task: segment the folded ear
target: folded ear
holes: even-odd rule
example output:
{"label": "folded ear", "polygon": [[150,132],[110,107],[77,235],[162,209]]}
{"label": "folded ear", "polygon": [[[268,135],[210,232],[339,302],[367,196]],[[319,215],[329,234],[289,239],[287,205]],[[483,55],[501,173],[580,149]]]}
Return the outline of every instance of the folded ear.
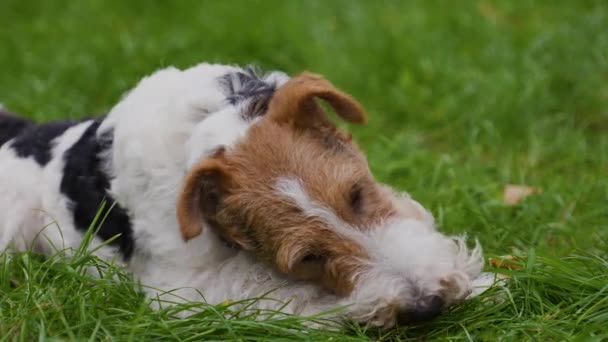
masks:
{"label": "folded ear", "polygon": [[223,158],[220,156],[210,158],[202,161],[193,167],[191,171],[187,174],[181,193],[178,199],[177,210],[177,216],[182,236],[186,242],[187,241],[199,235],[202,231],[203,225],[205,221],[211,224],[216,223],[216,217],[222,198],[226,195],[227,184],[229,180],[229,175]]}
{"label": "folded ear", "polygon": [[319,98],[328,102],[332,107],[337,115],[348,121],[356,123],[365,123],[367,120],[365,112],[361,104],[349,95],[339,90],[330,82],[320,75],[307,72],[304,72],[299,75],[294,77],[278,88],[270,101],[268,108],[267,116],[277,121],[300,124],[307,123],[315,123],[311,120],[326,120],[326,114],[319,105],[315,102],[315,98]]}

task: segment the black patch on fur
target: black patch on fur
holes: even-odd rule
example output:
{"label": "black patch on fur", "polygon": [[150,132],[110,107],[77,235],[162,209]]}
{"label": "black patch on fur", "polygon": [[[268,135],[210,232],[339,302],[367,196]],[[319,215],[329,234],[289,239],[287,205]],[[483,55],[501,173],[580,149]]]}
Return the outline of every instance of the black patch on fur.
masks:
{"label": "black patch on fur", "polygon": [[87,129],[80,138],[64,155],[65,164],[60,189],[71,201],[71,209],[73,213],[75,226],[80,230],[86,231],[98,212],[104,199],[107,204],[101,213],[100,220],[105,219],[99,228],[97,235],[105,241],[119,234],[121,235],[113,240],[110,244],[118,247],[125,260],[129,259],[134,249],[133,233],[129,217],[126,211],[116,203],[106,190],[110,188],[110,180],[103,170],[101,164],[100,153],[112,146],[113,138],[113,131],[105,132],[98,140],[96,133],[101,121],[95,121]]}
{"label": "black patch on fur", "polygon": [[72,126],[78,123],[77,121],[68,120],[66,121],[57,121],[39,125],[33,123],[25,124],[20,133],[15,137],[10,146],[16,151],[17,156],[22,158],[33,157],[36,162],[42,166],[46,165],[50,161],[51,157],[52,141],[63,133]]}
{"label": "black patch on fur", "polygon": [[252,119],[258,116],[264,115],[268,109],[268,105],[276,89],[276,84],[264,80],[253,67],[249,66],[243,70],[227,74],[221,77],[219,81],[227,93],[226,98],[231,105],[236,105],[244,101],[249,101],[249,102],[243,114],[244,119]]}
{"label": "black patch on fur", "polygon": [[109,130],[105,132],[104,132],[97,137],[100,150],[101,151],[106,151],[112,147],[114,139],[114,134],[113,130]]}
{"label": "black patch on fur", "polygon": [[18,117],[10,113],[0,110],[0,146],[1,146],[8,141],[16,137],[24,130],[34,124],[31,121]]}

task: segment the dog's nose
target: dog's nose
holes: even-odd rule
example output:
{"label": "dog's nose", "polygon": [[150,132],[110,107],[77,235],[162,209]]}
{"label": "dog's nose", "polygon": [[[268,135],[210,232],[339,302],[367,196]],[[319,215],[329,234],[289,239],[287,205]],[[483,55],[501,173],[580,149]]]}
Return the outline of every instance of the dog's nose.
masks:
{"label": "dog's nose", "polygon": [[399,312],[398,317],[398,321],[401,323],[415,323],[420,322],[427,321],[435,317],[441,313],[443,307],[445,302],[440,296],[436,295],[430,295],[432,296],[421,297],[415,304],[415,305]]}

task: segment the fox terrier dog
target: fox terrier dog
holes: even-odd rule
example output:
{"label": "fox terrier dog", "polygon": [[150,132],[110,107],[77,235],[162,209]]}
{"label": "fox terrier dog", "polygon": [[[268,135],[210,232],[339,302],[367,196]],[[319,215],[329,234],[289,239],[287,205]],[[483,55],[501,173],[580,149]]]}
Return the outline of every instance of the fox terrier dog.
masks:
{"label": "fox terrier dog", "polygon": [[[203,63],[184,70],[168,67],[142,79],[106,116],[80,121],[66,121],[38,124],[2,111],[0,118],[0,249],[32,250],[48,255],[78,247],[97,213],[105,218],[92,241],[98,256],[119,262],[155,296],[172,294],[186,301],[204,301],[213,304],[268,295],[277,300],[261,300],[252,305],[261,309],[280,309],[287,313],[309,315],[340,307],[337,318],[386,328],[397,324],[431,319],[447,307],[462,301],[471,292],[471,281],[481,273],[483,261],[480,245],[468,249],[464,237],[443,235],[436,229],[432,215],[406,193],[399,193],[373,179],[365,157],[347,132],[337,128],[317,100],[324,100],[340,118],[353,123],[365,123],[366,115],[360,104],[320,75],[304,72],[292,78],[279,71],[261,75],[253,69]],[[103,200],[115,204],[100,210]]]}

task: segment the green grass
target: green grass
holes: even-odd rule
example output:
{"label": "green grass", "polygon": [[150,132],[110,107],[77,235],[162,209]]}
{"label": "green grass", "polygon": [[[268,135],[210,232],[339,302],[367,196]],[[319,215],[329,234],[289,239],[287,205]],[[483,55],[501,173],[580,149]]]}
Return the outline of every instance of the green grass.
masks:
{"label": "green grass", "polygon": [[[505,290],[497,289],[448,312],[431,323],[387,331],[308,329],[301,325],[302,319],[247,311],[233,312],[229,306],[201,306],[206,310],[186,320],[170,319],[175,310],[186,310],[186,305],[154,313],[132,282],[111,265],[107,265],[85,253],[67,262],[59,256],[45,259],[28,253],[0,256],[0,339],[25,341],[55,338],[62,340],[347,340],[385,339],[522,340],[607,340],[608,330],[608,4],[604,1],[269,1],[89,1],[71,2],[2,0],[0,8],[0,102],[12,110],[40,120],[85,116],[106,111],[142,76],[167,64],[185,67],[204,60],[225,63],[249,63],[293,73],[306,69],[321,73],[359,99],[369,109],[370,123],[365,127],[350,127],[367,154],[377,178],[409,192],[433,212],[444,231],[467,232],[480,240],[488,256],[510,254],[524,256],[524,269],[510,272],[512,278]],[[501,196],[505,183],[528,184],[543,190],[516,206],[504,206]],[[99,280],[82,273],[85,265],[106,269]],[[265,321],[253,321],[255,314],[270,315]]]}

